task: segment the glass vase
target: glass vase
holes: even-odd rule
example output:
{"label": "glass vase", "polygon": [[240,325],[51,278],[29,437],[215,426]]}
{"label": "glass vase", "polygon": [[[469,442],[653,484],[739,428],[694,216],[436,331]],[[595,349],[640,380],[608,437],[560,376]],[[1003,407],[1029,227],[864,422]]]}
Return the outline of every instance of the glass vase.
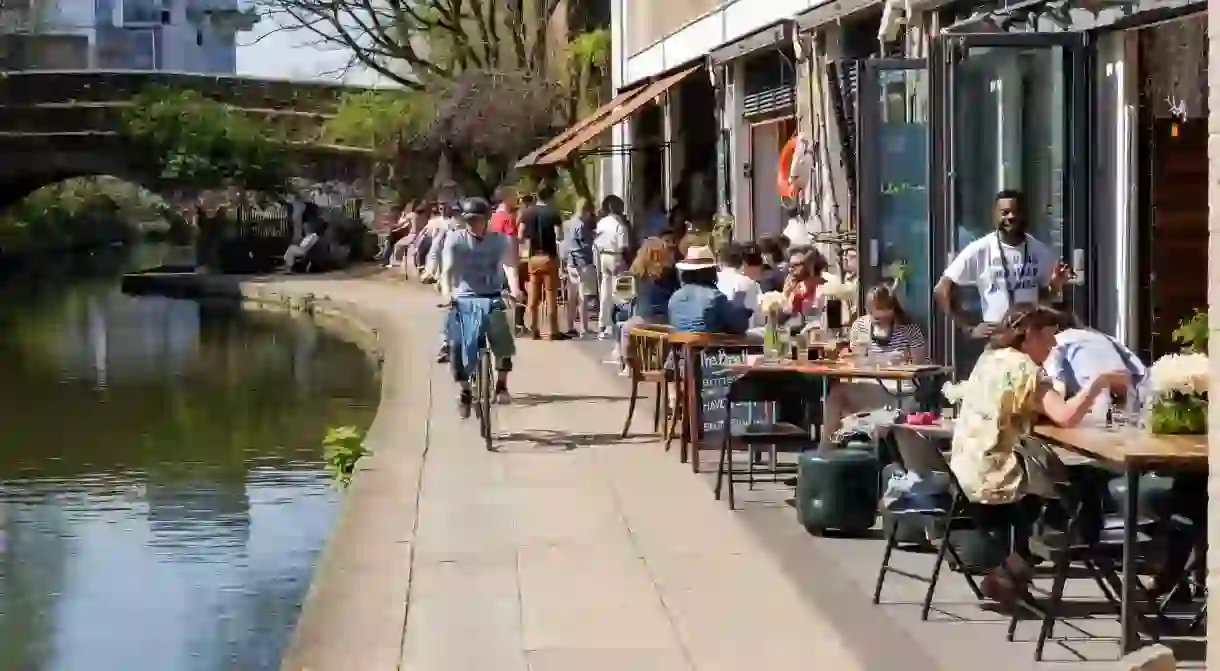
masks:
{"label": "glass vase", "polygon": [[767,316],[764,323],[763,332],[763,340],[764,348],[763,350],[764,360],[768,362],[776,362],[781,361],[785,358],[784,345],[781,335],[781,330],[776,316]]}

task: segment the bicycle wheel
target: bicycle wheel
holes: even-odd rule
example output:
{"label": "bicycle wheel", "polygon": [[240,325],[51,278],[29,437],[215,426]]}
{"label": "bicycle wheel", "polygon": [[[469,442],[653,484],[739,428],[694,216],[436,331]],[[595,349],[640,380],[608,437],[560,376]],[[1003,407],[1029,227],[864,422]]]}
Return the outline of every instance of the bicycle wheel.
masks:
{"label": "bicycle wheel", "polygon": [[492,354],[489,347],[485,346],[481,349],[479,367],[481,382],[478,401],[480,408],[482,436],[487,450],[492,450],[492,407],[494,391],[494,374],[492,362]]}

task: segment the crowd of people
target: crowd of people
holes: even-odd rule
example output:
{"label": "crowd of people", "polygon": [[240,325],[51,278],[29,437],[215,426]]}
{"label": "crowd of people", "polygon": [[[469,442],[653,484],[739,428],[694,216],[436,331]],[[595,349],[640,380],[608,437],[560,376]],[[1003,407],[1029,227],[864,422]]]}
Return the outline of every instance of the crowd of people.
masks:
{"label": "crowd of people", "polygon": [[[928,339],[904,309],[893,282],[883,281],[860,293],[855,247],[838,248],[832,258],[812,245],[794,245],[778,234],[714,249],[707,234],[694,231],[681,217],[650,218],[642,236],[627,218],[623,199],[610,195],[597,206],[583,200],[566,219],[553,204],[554,191],[543,186],[531,200],[504,189],[495,207],[481,199],[408,210],[386,252],[387,263],[417,270],[422,280],[436,283],[448,313],[438,360],[452,362],[459,388],[459,413],[469,416],[470,324],[489,318],[489,343],[498,362],[497,399],[509,403],[507,380],[512,367],[513,330],[533,339],[601,338],[613,349],[609,360],[626,372],[627,333],[633,325],[664,324],[681,331],[735,334],[755,333],[763,324],[762,297],[776,291],[781,297],[780,317],[786,328],[846,327],[843,350],[830,354],[875,357],[915,364],[928,362]],[[971,243],[953,259],[932,292],[936,305],[965,338],[979,341],[983,353],[957,376],[966,378],[953,434],[950,467],[971,500],[986,508],[988,523],[1019,531],[1008,559],[987,574],[983,587],[988,596],[1010,605],[1025,588],[1032,559],[1021,539],[1044,508],[1036,463],[1022,456],[1038,420],[1069,427],[1109,412],[1125,398],[1144,398],[1148,371],[1137,355],[1116,339],[1075,322],[1070,313],[1056,308],[1072,272],[1028,231],[1021,193],[1008,190],[996,194],[994,232]],[[847,417],[895,405],[893,383],[839,381],[831,385],[823,400],[821,449],[832,449]],[[1202,485],[1185,477],[1175,489],[1175,513],[1198,520]],[[1165,565],[1163,582],[1182,566],[1191,547],[1178,543]],[[492,308],[506,290],[523,308],[512,316]]]}

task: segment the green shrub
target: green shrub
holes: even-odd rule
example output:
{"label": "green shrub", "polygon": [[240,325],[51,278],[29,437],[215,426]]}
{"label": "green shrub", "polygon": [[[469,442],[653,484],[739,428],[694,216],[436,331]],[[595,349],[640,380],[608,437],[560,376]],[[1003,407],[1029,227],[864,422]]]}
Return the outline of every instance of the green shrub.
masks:
{"label": "green shrub", "polygon": [[349,484],[357,463],[362,458],[372,453],[363,445],[364,433],[355,427],[349,426],[342,426],[329,428],[323,441],[324,457],[327,469],[335,480],[341,487],[345,487]]}
{"label": "green shrub", "polygon": [[1192,315],[1182,320],[1172,334],[1173,340],[1181,345],[1184,350],[1206,354],[1208,350],[1209,333],[1208,314],[1207,310],[1197,308]]}

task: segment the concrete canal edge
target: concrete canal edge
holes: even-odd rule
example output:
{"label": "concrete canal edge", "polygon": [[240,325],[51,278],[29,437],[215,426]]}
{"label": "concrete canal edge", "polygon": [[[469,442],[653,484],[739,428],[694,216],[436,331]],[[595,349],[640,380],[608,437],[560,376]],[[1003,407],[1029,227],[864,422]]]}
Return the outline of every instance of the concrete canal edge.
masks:
{"label": "concrete canal edge", "polygon": [[223,298],[249,303],[252,307],[310,314],[323,326],[380,358],[382,383],[380,404],[365,441],[373,455],[362,460],[341,504],[340,513],[312,575],[310,587],[281,666],[286,671],[373,670],[399,668],[406,617],[421,476],[427,444],[431,395],[431,366],[419,366],[427,360],[414,350],[410,317],[404,310],[393,310],[371,297],[361,301],[361,282],[322,279],[252,278],[206,274],[149,272],[125,276],[124,292],[191,298]]}

